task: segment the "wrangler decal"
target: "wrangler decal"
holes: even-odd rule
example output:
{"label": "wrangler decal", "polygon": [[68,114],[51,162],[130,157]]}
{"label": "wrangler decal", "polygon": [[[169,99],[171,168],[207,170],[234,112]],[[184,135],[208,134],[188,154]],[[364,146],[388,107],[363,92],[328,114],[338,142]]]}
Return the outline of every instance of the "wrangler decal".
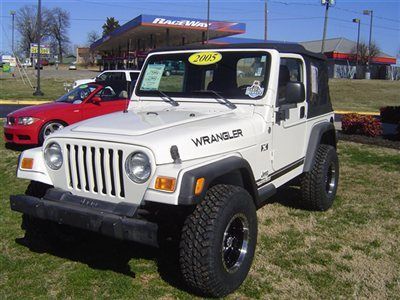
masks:
{"label": "wrangler decal", "polygon": [[240,129],[236,129],[236,130],[221,132],[223,133],[213,134],[192,139],[191,139],[196,146],[196,147],[203,146],[207,144],[211,144],[217,142],[233,139],[243,136],[242,130]]}

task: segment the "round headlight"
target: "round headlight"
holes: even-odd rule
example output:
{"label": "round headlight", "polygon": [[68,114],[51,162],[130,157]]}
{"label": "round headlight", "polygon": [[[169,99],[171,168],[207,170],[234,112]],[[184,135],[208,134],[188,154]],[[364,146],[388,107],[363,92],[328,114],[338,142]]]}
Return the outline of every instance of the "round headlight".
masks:
{"label": "round headlight", "polygon": [[47,145],[44,151],[44,158],[46,163],[51,169],[56,170],[60,169],[62,165],[63,161],[63,158],[61,149],[60,145],[54,142]]}
{"label": "round headlight", "polygon": [[127,158],[125,162],[125,170],[129,178],[133,181],[137,183],[142,183],[146,182],[149,178],[151,174],[151,166],[150,161],[147,155],[142,152],[137,152],[130,154]]}

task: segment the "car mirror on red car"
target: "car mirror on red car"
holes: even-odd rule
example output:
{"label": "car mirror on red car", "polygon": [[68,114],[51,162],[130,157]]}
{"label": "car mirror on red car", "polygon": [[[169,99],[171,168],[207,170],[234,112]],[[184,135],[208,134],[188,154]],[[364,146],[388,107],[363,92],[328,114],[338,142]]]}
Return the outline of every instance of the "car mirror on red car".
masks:
{"label": "car mirror on red car", "polygon": [[97,96],[94,96],[91,100],[92,103],[94,104],[98,104],[102,101],[101,97]]}

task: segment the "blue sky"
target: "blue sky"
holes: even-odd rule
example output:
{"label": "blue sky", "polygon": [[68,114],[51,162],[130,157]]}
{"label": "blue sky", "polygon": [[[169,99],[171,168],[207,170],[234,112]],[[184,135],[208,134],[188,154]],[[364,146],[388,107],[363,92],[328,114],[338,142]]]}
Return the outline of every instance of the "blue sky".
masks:
{"label": "blue sky", "polygon": [[[86,43],[88,31],[96,30],[101,34],[101,27],[107,17],[114,16],[122,24],[141,14],[153,14],[169,16],[181,16],[199,18],[206,18],[207,0],[192,0],[188,1],[180,0],[169,1],[163,0],[132,1],[77,0],[42,0],[42,5],[50,8],[58,6],[70,12],[71,16],[70,38],[73,44],[82,45]],[[382,0],[378,1],[358,0],[337,0],[336,5],[329,10],[329,18],[327,38],[344,37],[354,40],[357,38],[357,25],[351,22],[353,18],[361,18],[361,40],[368,42],[369,32],[369,16],[362,15],[362,10],[369,9],[374,11],[373,38],[384,52],[394,56],[400,51],[400,0]],[[272,40],[297,41],[317,40],[322,38],[324,9],[320,4],[320,0],[268,0],[269,29],[268,38]],[[217,20],[223,20],[243,22],[247,25],[246,34],[240,36],[251,38],[263,38],[263,20],[264,0],[211,0],[211,18]],[[11,47],[11,19],[9,15],[10,10],[16,10],[25,5],[36,5],[38,1],[26,1],[16,0],[10,1],[0,0],[0,17],[1,26],[0,51],[7,52]]]}

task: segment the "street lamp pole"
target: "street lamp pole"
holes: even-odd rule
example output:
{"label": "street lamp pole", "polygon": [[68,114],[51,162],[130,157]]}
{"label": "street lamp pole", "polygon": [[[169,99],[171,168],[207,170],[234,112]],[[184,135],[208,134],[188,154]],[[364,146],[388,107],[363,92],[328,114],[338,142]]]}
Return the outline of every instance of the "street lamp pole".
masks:
{"label": "street lamp pole", "polygon": [[41,0],[38,0],[37,19],[37,40],[38,48],[37,46],[38,51],[37,56],[37,61],[36,65],[37,69],[37,84],[35,92],[32,94],[35,96],[42,96],[44,95],[42,91],[40,89],[40,76],[41,56],[41,50],[40,46],[41,38]]}
{"label": "street lamp pole", "polygon": [[267,41],[268,23],[268,5],[267,0],[265,0],[264,7],[264,41]]}
{"label": "street lamp pole", "polygon": [[356,76],[357,78],[357,74],[359,59],[359,45],[360,33],[360,29],[361,23],[360,19],[356,18],[354,20],[353,18],[353,23],[357,23],[358,25],[357,43],[356,50]]}
{"label": "street lamp pole", "polygon": [[12,52],[14,56],[14,32],[15,16],[16,12],[13,10],[11,11],[10,12],[10,13],[12,17]]}
{"label": "street lamp pole", "polygon": [[365,15],[370,15],[370,31],[369,38],[368,55],[368,59],[367,68],[366,79],[370,79],[370,75],[371,69],[370,70],[371,58],[371,54],[372,36],[373,16],[373,10],[364,10],[363,13]]}
{"label": "street lamp pole", "polygon": [[321,5],[325,6],[325,14],[324,23],[323,36],[321,48],[321,53],[324,53],[325,51],[325,44],[327,28],[328,20],[328,15],[329,7],[335,5],[335,0],[321,0]]}
{"label": "street lamp pole", "polygon": [[207,0],[207,22],[206,35],[206,39],[208,45],[209,37],[209,31],[210,15],[210,0]]}

